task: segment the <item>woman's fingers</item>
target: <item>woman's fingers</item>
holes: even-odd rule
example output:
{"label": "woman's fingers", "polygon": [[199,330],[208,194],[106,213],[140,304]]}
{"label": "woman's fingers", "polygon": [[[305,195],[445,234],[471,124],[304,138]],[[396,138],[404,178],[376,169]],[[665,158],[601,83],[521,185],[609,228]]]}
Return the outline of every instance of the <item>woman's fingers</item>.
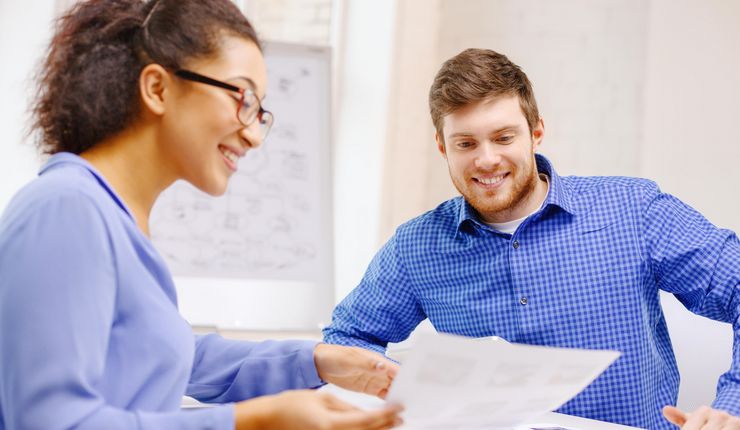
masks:
{"label": "woman's fingers", "polygon": [[349,411],[362,411],[362,410],[340,399],[333,395],[326,393],[322,393],[322,400],[328,409],[340,412]]}
{"label": "woman's fingers", "polygon": [[402,409],[399,405],[390,405],[380,409],[368,411],[356,410],[358,411],[345,412],[338,416],[335,422],[337,428],[363,430],[371,430],[386,429],[401,425],[402,421],[399,415]]}

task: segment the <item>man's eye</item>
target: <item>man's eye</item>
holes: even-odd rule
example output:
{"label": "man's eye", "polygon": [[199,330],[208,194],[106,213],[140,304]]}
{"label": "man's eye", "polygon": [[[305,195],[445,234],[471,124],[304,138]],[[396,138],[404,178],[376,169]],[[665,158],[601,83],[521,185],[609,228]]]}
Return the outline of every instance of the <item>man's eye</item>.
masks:
{"label": "man's eye", "polygon": [[456,144],[458,148],[465,149],[463,148],[468,148],[474,145],[474,142],[468,141],[461,141],[463,142],[459,142]]}
{"label": "man's eye", "polygon": [[514,138],[514,136],[510,135],[505,135],[497,138],[497,142],[506,144],[512,142]]}

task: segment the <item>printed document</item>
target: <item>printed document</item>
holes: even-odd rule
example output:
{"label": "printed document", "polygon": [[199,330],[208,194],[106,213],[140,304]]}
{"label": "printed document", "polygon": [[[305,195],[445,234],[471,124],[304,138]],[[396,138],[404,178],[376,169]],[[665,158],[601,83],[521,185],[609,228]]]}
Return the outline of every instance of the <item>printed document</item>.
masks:
{"label": "printed document", "polygon": [[390,402],[399,402],[405,406],[403,417],[405,421],[404,429],[511,429],[557,408],[579,393],[619,357],[620,352],[556,348],[485,341],[444,334],[420,333],[415,344],[406,357],[386,399]]}

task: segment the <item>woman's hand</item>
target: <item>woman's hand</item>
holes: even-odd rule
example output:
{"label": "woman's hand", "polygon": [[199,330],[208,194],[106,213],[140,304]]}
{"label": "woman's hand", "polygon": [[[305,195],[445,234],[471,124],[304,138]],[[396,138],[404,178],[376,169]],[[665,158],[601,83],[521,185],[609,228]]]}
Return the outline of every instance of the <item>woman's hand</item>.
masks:
{"label": "woman's hand", "polygon": [[398,371],[398,365],[379,354],[357,347],[351,347],[319,343],[314,350],[314,360],[318,373],[322,380],[349,390],[361,392],[385,399],[391,384]]}
{"label": "woman's hand", "polygon": [[359,430],[374,430],[387,429],[400,425],[402,421],[398,415],[401,409],[399,406],[387,406],[381,409],[369,411],[364,411],[342,401],[328,393],[312,390],[301,390],[297,391],[287,391],[277,395],[260,397],[235,404],[236,430],[270,429],[279,430],[332,430],[336,429]]}
{"label": "woman's hand", "polygon": [[689,414],[671,406],[664,406],[663,413],[667,420],[681,428],[687,430],[698,430],[703,429],[710,430],[740,430],[740,418],[733,416],[726,412],[705,406],[701,407]]}

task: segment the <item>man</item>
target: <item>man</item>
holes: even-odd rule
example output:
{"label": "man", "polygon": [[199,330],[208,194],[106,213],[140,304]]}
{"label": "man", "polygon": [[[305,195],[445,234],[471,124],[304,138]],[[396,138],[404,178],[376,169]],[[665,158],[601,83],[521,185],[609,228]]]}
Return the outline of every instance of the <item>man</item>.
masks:
{"label": "man", "polygon": [[374,258],[359,286],[335,308],[332,324],[324,332],[326,342],[361,346],[383,352],[388,342],[401,342],[427,317],[438,331],[474,337],[498,335],[512,342],[563,347],[619,350],[623,355],[596,381],[559,410],[564,413],[651,429],[673,428],[670,422],[689,428],[740,428],[740,421],[727,413],[740,414],[740,375],[738,331],[732,368],[720,378],[714,408],[703,408],[688,415],[672,407],[678,396],[679,375],[659,300],[659,289],[673,293],[689,310],[716,320],[734,323],[740,316],[740,242],[733,232],[716,228],[701,215],[647,180],[619,177],[559,177],[548,159],[535,153],[545,133],[528,77],[504,56],[492,51],[469,49],[448,60],[437,74],[430,92],[430,108],[439,151],[446,160],[453,183],[462,195],[402,225]]}

